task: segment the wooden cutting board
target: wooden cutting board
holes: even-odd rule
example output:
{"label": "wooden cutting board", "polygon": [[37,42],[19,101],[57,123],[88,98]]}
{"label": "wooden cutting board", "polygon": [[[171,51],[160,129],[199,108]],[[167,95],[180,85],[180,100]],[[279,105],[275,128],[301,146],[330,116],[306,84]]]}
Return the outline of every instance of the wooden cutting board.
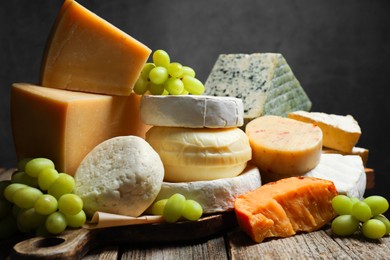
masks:
{"label": "wooden cutting board", "polygon": [[11,253],[11,257],[18,259],[79,259],[94,248],[111,245],[149,243],[161,243],[194,241],[208,238],[222,233],[236,226],[237,223],[234,211],[206,216],[197,221],[186,221],[174,223],[166,223],[146,224],[123,226],[114,227],[99,229],[83,229],[70,230],[63,232],[60,236],[44,237],[33,237],[22,241],[13,246]]}

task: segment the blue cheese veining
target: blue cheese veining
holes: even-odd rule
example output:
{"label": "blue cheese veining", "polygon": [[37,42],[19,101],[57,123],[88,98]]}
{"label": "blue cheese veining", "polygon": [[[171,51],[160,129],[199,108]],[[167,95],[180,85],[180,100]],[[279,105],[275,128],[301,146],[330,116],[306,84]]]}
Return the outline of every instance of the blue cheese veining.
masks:
{"label": "blue cheese veining", "polygon": [[244,107],[244,118],[246,122],[263,115],[273,115],[286,116],[290,112],[300,110],[309,111],[312,104],[307,95],[294,75],[291,69],[282,55],[277,53],[256,53],[252,54],[221,54],[217,60],[208,78],[205,83],[205,95],[222,96],[229,96],[242,99]]}

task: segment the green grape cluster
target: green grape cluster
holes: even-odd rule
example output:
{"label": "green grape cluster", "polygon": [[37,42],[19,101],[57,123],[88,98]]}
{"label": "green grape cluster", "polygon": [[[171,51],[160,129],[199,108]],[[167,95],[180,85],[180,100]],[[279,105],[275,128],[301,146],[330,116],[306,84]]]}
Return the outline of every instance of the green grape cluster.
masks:
{"label": "green grape cluster", "polygon": [[18,170],[14,172],[10,180],[0,182],[0,239],[9,237],[19,232],[27,233],[35,231],[36,235],[58,234],[64,231],[67,227],[76,228],[80,227],[86,222],[86,215],[83,209],[83,202],[80,197],[72,193],[75,186],[75,182],[73,177],[65,173],[60,173],[56,170],[53,162],[46,158],[34,158],[22,160],[18,163]]}
{"label": "green grape cluster", "polygon": [[331,223],[331,228],[333,233],[340,236],[349,236],[359,231],[366,237],[372,239],[378,239],[390,234],[390,222],[383,214],[389,209],[389,204],[385,197],[376,195],[370,196],[362,200],[344,195],[337,195],[332,200],[332,204],[333,208],[338,215]]}
{"label": "green grape cluster", "polygon": [[202,206],[194,200],[186,199],[185,196],[179,193],[176,193],[167,199],[162,199],[155,202],[152,206],[152,214],[157,215],[162,215],[165,221],[169,223],[173,223],[176,222],[183,217],[188,220],[192,221],[196,221],[202,216],[203,212]]}
{"label": "green grape cluster", "polygon": [[189,94],[196,95],[201,95],[204,91],[204,86],[202,82],[196,78],[195,72],[191,67],[185,66],[177,62],[171,62],[169,54],[163,50],[156,50],[152,56],[152,62],[146,63],[143,68],[139,77],[133,89],[136,94],[141,95],[148,93],[155,95],[185,95]]}

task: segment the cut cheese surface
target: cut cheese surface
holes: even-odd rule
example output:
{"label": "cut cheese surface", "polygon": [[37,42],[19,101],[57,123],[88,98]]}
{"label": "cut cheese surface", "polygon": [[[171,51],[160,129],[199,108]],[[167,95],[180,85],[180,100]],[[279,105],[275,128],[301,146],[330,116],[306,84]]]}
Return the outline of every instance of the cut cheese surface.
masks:
{"label": "cut cheese surface", "polygon": [[295,120],[277,116],[263,116],[249,122],[246,126],[246,133],[249,138],[252,151],[252,159],[250,163],[259,167],[262,177],[264,181],[272,181],[287,177],[302,175],[317,166],[320,160],[322,144],[322,133],[320,128],[315,125],[300,122]]}
{"label": "cut cheese surface", "polygon": [[135,39],[74,1],[66,0],[63,5],[53,26],[51,34],[48,40],[41,69],[41,85],[47,87],[105,94],[126,96],[130,95],[133,87],[141,71],[151,52],[149,48]]}
{"label": "cut cheese surface", "polygon": [[235,210],[238,222],[241,228],[256,242],[262,242],[265,238],[272,237],[289,237],[301,231],[306,232],[317,230],[333,219],[336,215],[332,207],[331,200],[338,194],[334,185],[331,181],[308,177],[290,177],[266,184],[253,191],[238,196],[235,201]]}
{"label": "cut cheese surface", "polygon": [[18,159],[29,157],[46,157],[52,159],[60,171],[73,175],[85,155],[101,142],[116,136],[127,135],[135,135],[144,137],[148,127],[142,123],[139,116],[140,96],[133,94],[127,97],[118,97],[78,92],[49,88],[23,83],[17,83],[12,85],[11,100],[11,119],[14,142]]}
{"label": "cut cheese surface", "polygon": [[303,176],[315,177],[332,181],[335,185],[337,190],[340,194],[345,194],[352,197],[356,197],[362,199],[366,189],[366,175],[363,163],[361,157],[356,155],[327,154],[322,154],[320,162],[316,167]]}
{"label": "cut cheese surface", "polygon": [[219,129],[203,128],[164,127],[154,126],[146,133],[146,139],[157,152],[160,156],[163,162],[165,171],[164,181],[175,182],[182,182],[208,180],[212,180],[237,176],[246,168],[247,163],[251,158],[251,149],[249,143],[248,138],[242,130],[238,128],[223,128]]}
{"label": "cut cheese surface", "polygon": [[229,97],[200,96],[196,95],[169,95],[165,96],[155,95],[143,95],[141,103],[141,118],[147,125],[161,126],[178,127],[201,128],[205,127],[210,128],[221,128],[238,127],[243,125],[243,107],[242,100],[237,98]]}
{"label": "cut cheese surface", "polygon": [[229,96],[243,99],[244,111],[244,117],[246,122],[263,115],[275,115],[286,116],[290,111],[303,110],[309,111],[312,104],[308,97],[283,56],[278,53],[256,53],[252,54],[220,54],[212,70],[205,83],[205,95],[220,96]]}
{"label": "cut cheese surface", "polygon": [[323,133],[323,146],[344,152],[348,153],[352,152],[353,147],[356,145],[361,135],[361,130],[359,125],[357,121],[350,115],[343,116],[339,115],[322,113],[323,112],[315,112],[297,111],[288,114],[288,117],[297,120],[304,122],[317,124],[321,129]]}
{"label": "cut cheese surface", "polygon": [[235,177],[206,181],[181,182],[177,183],[169,182],[163,182],[159,193],[155,201],[168,198],[175,193],[179,193],[183,195],[188,199],[193,199],[202,205],[203,213],[207,214],[234,210],[234,201],[237,196],[253,190],[261,186],[261,179],[259,170],[256,167],[248,165],[246,169],[239,175]]}
{"label": "cut cheese surface", "polygon": [[323,147],[322,152],[324,154],[333,154],[352,155],[356,155],[360,156],[363,162],[363,165],[366,166],[367,164],[369,154],[369,150],[365,148],[359,147],[353,147],[351,152],[344,152],[337,150],[329,148]]}

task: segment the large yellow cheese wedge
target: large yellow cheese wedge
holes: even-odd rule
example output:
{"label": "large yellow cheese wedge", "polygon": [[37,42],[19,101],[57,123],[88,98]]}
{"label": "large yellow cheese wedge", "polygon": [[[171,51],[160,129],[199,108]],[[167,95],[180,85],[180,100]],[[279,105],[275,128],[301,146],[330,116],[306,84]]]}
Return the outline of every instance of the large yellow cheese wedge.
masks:
{"label": "large yellow cheese wedge", "polygon": [[46,47],[41,70],[41,85],[46,87],[115,95],[129,95],[141,71],[151,52],[149,48],[143,44],[79,4],[75,1],[65,0],[54,25]]}
{"label": "large yellow cheese wedge", "polygon": [[291,119],[278,116],[262,116],[248,123],[245,131],[248,136],[252,150],[252,159],[251,163],[259,167],[262,178],[265,182],[293,176],[300,176],[317,166],[320,160],[322,144],[322,131],[318,126],[311,124],[301,122]]}
{"label": "large yellow cheese wedge", "polygon": [[194,128],[153,126],[146,134],[145,138],[160,156],[163,162],[165,171],[164,180],[170,182],[186,182],[193,181],[214,180],[224,178],[234,177],[242,173],[251,157],[251,150],[248,138],[242,130],[238,128]]}
{"label": "large yellow cheese wedge", "polygon": [[13,135],[16,152],[18,159],[29,157],[46,157],[52,159],[60,171],[73,175],[82,159],[97,145],[110,138],[123,135],[136,135],[143,138],[148,127],[140,121],[139,110],[141,96],[132,93],[129,97],[117,97],[48,88],[22,83],[12,85],[11,98],[11,118]]}

